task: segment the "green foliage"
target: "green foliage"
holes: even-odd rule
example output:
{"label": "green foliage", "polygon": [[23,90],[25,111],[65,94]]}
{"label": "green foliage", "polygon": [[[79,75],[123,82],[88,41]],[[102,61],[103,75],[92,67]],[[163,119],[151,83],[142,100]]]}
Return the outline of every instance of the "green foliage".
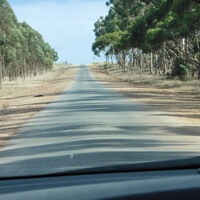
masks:
{"label": "green foliage", "polygon": [[145,38],[145,34],[147,30],[147,22],[145,17],[143,16],[138,18],[134,21],[133,22],[128,31],[131,34],[130,41],[133,46],[138,47],[142,46],[143,42],[144,44]]}
{"label": "green foliage", "polygon": [[146,36],[146,42],[152,46],[158,45],[162,43],[164,39],[163,36],[164,36],[164,32],[162,28],[157,28],[153,29],[149,29],[146,33],[145,38]]}
{"label": "green foliage", "polygon": [[100,52],[102,51],[106,51],[106,46],[107,48],[107,52],[110,52],[111,48],[113,50],[118,50],[120,47],[120,43],[121,45],[120,41],[122,37],[125,33],[121,31],[117,32],[116,32],[104,34],[104,35],[96,39],[96,40],[93,44],[92,49],[95,54],[95,55],[99,56]]}
{"label": "green foliage", "polygon": [[[200,0],[150,0],[146,1],[144,0],[108,0],[107,4],[110,8],[107,16],[100,18],[95,24],[95,31],[96,38],[93,44],[92,49],[95,55],[100,55],[101,52],[104,52],[106,56],[110,56],[119,59],[120,64],[120,59],[124,61],[124,67],[127,61],[126,56],[127,54],[130,58],[130,52],[138,52],[138,56],[146,54],[144,57],[152,56],[151,69],[155,64],[158,69],[156,73],[163,67],[163,75],[168,70],[166,66],[170,67],[175,57],[182,57],[181,62],[177,58],[174,64],[173,71],[174,76],[178,76],[183,79],[185,79],[190,71],[190,67],[184,63],[188,63],[191,65],[195,65],[196,68],[200,67],[200,58],[199,54],[200,50],[200,41],[199,37],[200,33]],[[135,59],[134,54],[128,63],[129,65]]]}
{"label": "green foliage", "polygon": [[179,76],[178,77],[182,80],[186,80],[189,73],[191,69],[191,67],[190,66],[185,64],[183,60],[180,58],[176,58],[174,62],[174,66],[172,72],[173,77]]}
{"label": "green foliage", "polygon": [[108,69],[108,64],[105,64],[103,65],[105,70]]}
{"label": "green foliage", "polygon": [[1,35],[0,40],[0,46],[2,46],[6,43],[7,37],[7,35],[5,33]]}
{"label": "green foliage", "polygon": [[[26,23],[19,23],[12,9],[6,0],[0,0],[0,62],[4,65],[2,65],[0,70],[4,72],[4,76],[9,76],[10,79],[15,78],[18,76],[25,76],[29,74],[33,74],[36,71],[41,71],[51,69],[53,65],[53,61],[55,61],[58,59],[58,55],[56,51],[50,47],[49,43],[45,43],[41,35],[35,30]],[[2,78],[0,77],[0,83]]]}
{"label": "green foliage", "polygon": [[[129,32],[129,43],[134,47],[140,48],[145,45],[150,45],[156,49],[163,44],[164,41],[172,40],[178,37],[184,37],[191,33],[191,31],[195,31],[200,24],[200,6],[197,1],[193,0],[192,1],[186,0],[179,0],[175,1],[171,0],[167,0],[149,1],[150,2],[144,1],[147,4],[141,3],[142,1],[133,0],[129,0],[124,1],[120,0],[111,0],[107,2],[107,5],[112,5],[108,14],[104,19],[95,23],[96,29],[95,31],[97,38],[108,33],[119,32],[119,30]],[[141,15],[141,12],[146,8],[146,13]],[[137,13],[135,18],[131,18],[134,14],[135,11]],[[145,5],[152,5],[149,7],[145,7]]]}

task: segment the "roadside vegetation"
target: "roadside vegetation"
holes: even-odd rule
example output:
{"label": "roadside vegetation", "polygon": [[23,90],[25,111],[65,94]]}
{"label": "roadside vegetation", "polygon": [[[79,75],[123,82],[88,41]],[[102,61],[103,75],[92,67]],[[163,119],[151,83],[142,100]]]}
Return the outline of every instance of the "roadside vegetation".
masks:
{"label": "roadside vegetation", "polygon": [[[187,78],[200,79],[200,0],[145,0],[109,0],[106,4],[110,7],[108,15],[104,17],[101,16],[95,24],[95,28],[94,30],[96,37],[95,41],[92,46],[92,50],[96,56],[100,56],[101,53],[104,53],[107,62],[115,64],[122,72],[132,71],[136,68],[140,75],[147,71],[152,75],[165,75],[171,78],[177,77],[182,80],[189,80]],[[105,69],[109,67],[107,63],[103,65]]]}
{"label": "roadside vegetation", "polygon": [[12,81],[20,77],[24,79],[27,77],[37,76],[37,75],[48,71],[48,70],[53,68],[53,62],[58,60],[58,55],[56,51],[47,43],[44,40],[40,33],[35,30],[25,22],[19,23],[15,14],[9,4],[6,0],[0,0],[0,86],[3,84],[1,83],[8,80]]}
{"label": "roadside vegetation", "polygon": [[102,73],[107,74],[111,77],[115,78],[116,81],[120,81],[120,83],[125,82],[130,83],[130,85],[134,85],[134,88],[140,88],[144,90],[148,88],[155,89],[155,90],[160,89],[164,92],[164,91],[168,91],[171,95],[176,92],[176,95],[180,95],[180,93],[185,93],[183,94],[193,95],[197,98],[199,98],[200,92],[200,82],[197,78],[189,77],[188,76],[187,81],[183,81],[178,77],[170,78],[172,77],[160,76],[156,76],[152,74],[149,73],[149,69],[147,68],[143,68],[142,73],[138,73],[138,72],[137,68],[131,68],[133,69],[126,72],[122,71],[117,64],[113,64],[104,62],[100,63],[93,63],[94,68],[98,71]]}
{"label": "roadside vegetation", "polygon": [[96,63],[90,66],[91,72],[93,76],[103,84],[111,89],[124,95],[128,97],[129,101],[133,101],[156,110],[164,111],[168,116],[172,116],[178,118],[179,121],[185,125],[183,131],[187,129],[190,133],[192,129],[199,135],[200,117],[200,103],[199,99],[200,91],[200,81],[197,79],[191,79],[187,81],[181,81],[178,77],[174,79],[168,79],[164,76],[157,76],[149,74],[149,71],[144,69],[143,73],[141,74],[138,73],[136,68],[129,72],[125,73],[119,68],[110,64],[106,70],[103,65],[108,63]]}

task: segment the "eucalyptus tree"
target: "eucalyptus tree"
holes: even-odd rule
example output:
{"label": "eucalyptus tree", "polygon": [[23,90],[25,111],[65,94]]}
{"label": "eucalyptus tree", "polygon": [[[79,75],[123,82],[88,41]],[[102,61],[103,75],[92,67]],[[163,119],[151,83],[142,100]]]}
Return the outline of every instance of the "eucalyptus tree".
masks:
{"label": "eucalyptus tree", "polygon": [[[11,33],[16,27],[17,20],[15,15],[13,11],[10,6],[6,0],[0,0],[0,83],[1,85],[3,72],[5,72],[5,58],[6,54],[11,54],[9,55],[13,54],[11,52],[12,51],[7,45],[9,38]],[[10,53],[8,52],[10,51]]]}
{"label": "eucalyptus tree", "polygon": [[127,47],[123,46],[121,42],[123,37],[122,36],[126,34],[126,28],[129,24],[129,21],[128,16],[124,9],[122,9],[121,1],[115,0],[116,1],[112,0],[108,2],[107,1],[107,6],[108,6],[112,5],[109,10],[108,14],[105,18],[101,17],[100,18],[95,24],[95,28],[94,31],[96,36],[96,40],[93,44],[92,49],[97,56],[101,53],[99,52],[104,52],[107,58],[110,57],[112,61],[113,56],[114,57],[125,72],[126,64],[126,58],[128,54],[129,50],[127,52]]}
{"label": "eucalyptus tree", "polygon": [[[145,1],[141,0],[108,0],[107,5],[111,7],[108,14],[105,18],[101,17],[99,21],[95,25],[95,29],[96,39],[93,45],[93,49],[94,53],[104,52],[107,55],[116,53],[117,48],[119,55],[124,51],[128,55],[133,54],[129,58],[128,66],[132,64],[131,60],[139,69],[141,71],[142,66],[150,67],[150,73],[161,74],[161,75],[171,73],[177,67],[182,68],[183,72],[189,72],[188,67],[189,65],[198,70],[198,76],[200,79],[200,19],[200,4],[199,0],[156,0]],[[106,40],[107,37],[116,38],[113,40]],[[120,32],[124,34],[116,34]],[[180,62],[179,66],[176,65]]]}
{"label": "eucalyptus tree", "polygon": [[58,55],[56,51],[50,47],[50,45],[44,41],[42,35],[26,23],[19,23],[12,9],[6,0],[0,0],[0,85],[4,77],[9,77],[10,80],[15,79],[20,76],[24,78],[28,75],[35,75],[39,72],[43,72],[52,68],[53,62],[58,60]]}

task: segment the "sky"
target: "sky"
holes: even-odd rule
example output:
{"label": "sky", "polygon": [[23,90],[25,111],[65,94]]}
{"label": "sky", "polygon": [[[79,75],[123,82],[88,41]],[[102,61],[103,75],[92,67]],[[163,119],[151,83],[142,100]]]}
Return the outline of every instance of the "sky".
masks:
{"label": "sky", "polygon": [[77,64],[84,64],[101,61],[104,61],[104,57],[98,58],[96,56],[94,61],[94,55],[91,49],[93,43],[95,39],[94,31],[94,23],[98,20],[100,16],[106,16],[109,8],[105,4],[107,0],[8,0],[17,17],[19,22],[26,22],[33,28],[41,33],[45,41],[49,43],[59,54],[59,58],[58,62],[62,62],[66,61],[70,63]]}

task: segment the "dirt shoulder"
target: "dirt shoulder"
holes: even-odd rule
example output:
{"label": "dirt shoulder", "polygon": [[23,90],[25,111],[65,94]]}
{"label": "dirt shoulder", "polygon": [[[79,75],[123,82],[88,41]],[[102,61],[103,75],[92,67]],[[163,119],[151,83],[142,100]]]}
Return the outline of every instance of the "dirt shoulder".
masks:
{"label": "dirt shoulder", "polygon": [[[158,76],[146,75],[142,76],[138,74],[134,73],[130,74],[124,73],[116,69],[112,69],[106,70],[102,67],[90,65],[91,72],[95,78],[101,82],[108,87],[129,97],[130,97],[130,100],[137,101],[144,104],[166,112],[167,115],[179,118],[186,126],[189,126],[199,130],[200,126],[200,81],[194,81],[186,83],[181,82],[176,80],[165,80],[167,81],[160,80],[159,76]],[[151,83],[150,76],[151,76],[151,79],[154,78],[154,83]]]}
{"label": "dirt shoulder", "polygon": [[0,91],[0,149],[4,146],[11,135],[15,134],[18,130],[19,127],[35,114],[45,107],[48,103],[54,100],[56,96],[60,94],[64,90],[71,85],[76,74],[78,70],[78,66],[56,65],[52,71],[44,75],[41,75],[24,81],[20,80],[14,82],[10,82],[4,83],[3,87]]}

